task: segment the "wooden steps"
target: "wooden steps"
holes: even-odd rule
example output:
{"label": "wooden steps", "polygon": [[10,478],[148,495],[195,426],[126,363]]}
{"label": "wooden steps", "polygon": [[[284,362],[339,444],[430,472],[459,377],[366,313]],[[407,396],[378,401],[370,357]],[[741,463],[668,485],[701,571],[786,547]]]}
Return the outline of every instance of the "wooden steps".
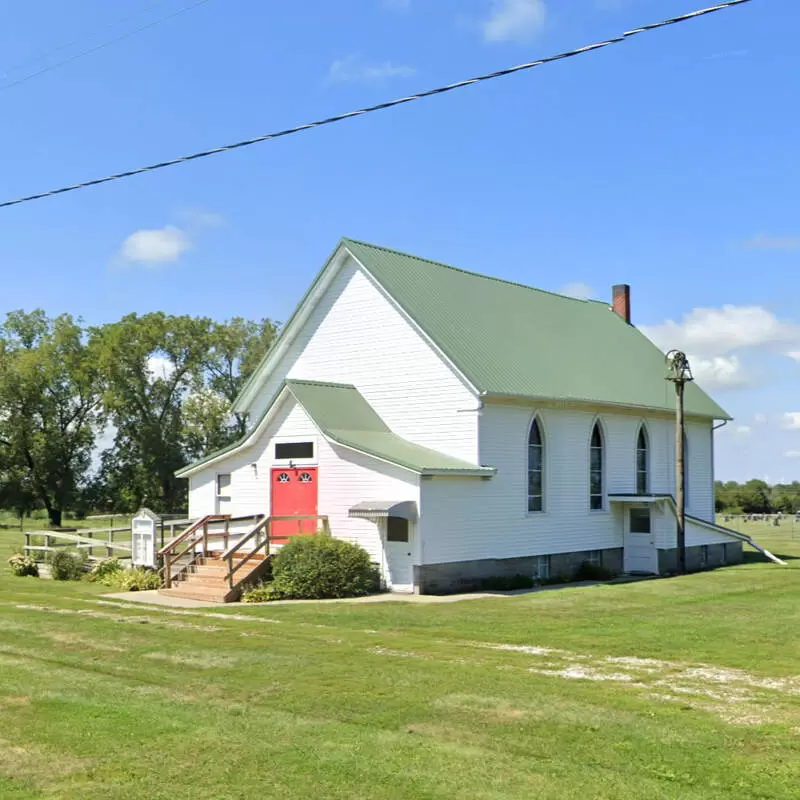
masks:
{"label": "wooden steps", "polygon": [[[227,578],[229,564],[218,557],[211,556],[203,558],[178,580],[174,581],[170,589],[161,588],[158,593],[168,596],[218,603],[239,601],[242,591],[241,587],[230,588]],[[269,558],[260,553],[252,556],[235,574],[234,582],[254,581],[266,571],[269,563]],[[243,561],[247,554],[235,557],[233,561],[234,565]]]}

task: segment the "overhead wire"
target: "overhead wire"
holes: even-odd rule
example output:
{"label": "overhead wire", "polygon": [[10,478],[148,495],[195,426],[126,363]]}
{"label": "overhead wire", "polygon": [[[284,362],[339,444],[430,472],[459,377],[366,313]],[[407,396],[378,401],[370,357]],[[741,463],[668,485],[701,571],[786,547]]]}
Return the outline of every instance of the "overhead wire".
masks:
{"label": "overhead wire", "polygon": [[188,12],[211,1],[209,0],[197,0],[192,3],[133,29],[126,31],[119,35],[70,56],[11,82],[0,85],[0,91],[5,91],[58,68],[87,56],[156,26],[166,21]]}
{"label": "overhead wire", "polygon": [[747,3],[752,0],[729,0],[719,4],[629,30],[616,37],[496,71],[392,100],[259,136],[180,157],[46,191],[1,202],[0,208],[8,207],[131,177],[143,173],[157,170],[287,136],[411,102],[513,74],[556,61],[576,56],[626,41],[637,35],[671,25],[688,21],[709,14]]}
{"label": "overhead wire", "polygon": [[0,76],[0,80],[5,80],[9,75],[33,64],[37,63],[65,50],[92,39],[109,28],[112,28],[150,11],[164,4],[165,0],[159,0],[113,21],[105,24],[102,28],[97,28],[90,32],[84,33],[45,52],[19,62],[5,69]]}

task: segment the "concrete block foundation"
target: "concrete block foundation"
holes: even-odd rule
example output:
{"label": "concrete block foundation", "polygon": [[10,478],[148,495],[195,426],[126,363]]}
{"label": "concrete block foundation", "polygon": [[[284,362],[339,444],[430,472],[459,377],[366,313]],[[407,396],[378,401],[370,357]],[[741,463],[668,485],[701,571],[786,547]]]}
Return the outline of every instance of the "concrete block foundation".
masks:
{"label": "concrete block foundation", "polygon": [[[417,592],[421,594],[444,594],[479,590],[486,579],[513,578],[518,575],[534,578],[538,555],[512,558],[479,560],[420,565],[414,566],[414,581]],[[549,575],[551,579],[561,577],[567,580],[574,578],[582,563],[590,560],[590,551],[549,554]],[[614,575],[622,572],[623,548],[612,548],[593,552],[600,554],[600,566]]]}

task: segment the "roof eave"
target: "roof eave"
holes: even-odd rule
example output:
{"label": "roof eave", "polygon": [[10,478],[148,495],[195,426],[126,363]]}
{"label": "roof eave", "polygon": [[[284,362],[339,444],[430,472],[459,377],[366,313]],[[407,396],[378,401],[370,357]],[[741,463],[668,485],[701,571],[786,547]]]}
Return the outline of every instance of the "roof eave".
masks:
{"label": "roof eave", "polygon": [[[620,403],[599,400],[543,396],[485,391],[480,392],[481,399],[489,401],[495,400],[518,401],[526,403],[551,403],[572,404],[582,406],[605,406],[639,412],[654,411],[668,414],[672,409],[664,407]],[[723,415],[687,411],[686,415],[692,417],[698,417],[703,419],[732,421],[733,417],[729,416],[722,408],[717,408]]]}
{"label": "roof eave", "polygon": [[266,374],[269,374],[268,365],[273,361],[278,360],[294,339],[295,330],[301,322],[304,312],[312,310],[316,305],[316,301],[310,302],[316,291],[320,287],[320,296],[327,286],[321,286],[324,276],[329,272],[329,268],[335,263],[345,249],[344,239],[341,239],[332,252],[303,296],[273,344],[264,355],[256,368],[243,386],[232,405],[232,412],[237,413],[245,413],[252,401],[253,397]]}

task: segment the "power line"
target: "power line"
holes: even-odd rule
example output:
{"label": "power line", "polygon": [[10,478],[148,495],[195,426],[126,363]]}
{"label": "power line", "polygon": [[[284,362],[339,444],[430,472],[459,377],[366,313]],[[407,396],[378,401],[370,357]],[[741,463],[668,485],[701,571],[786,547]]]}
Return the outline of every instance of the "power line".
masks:
{"label": "power line", "polygon": [[290,135],[314,128],[320,127],[458,89],[471,85],[506,76],[552,62],[571,57],[623,42],[636,35],[750,2],[750,0],[728,0],[717,5],[627,31],[617,37],[540,59],[425,91],[409,96],[389,101],[275,132],[181,157],[43,192],[7,201],[0,202],[0,208],[7,207],[130,177],[142,173],[156,170]]}
{"label": "power line", "polygon": [[0,92],[19,85],[39,76],[91,54],[146,30],[207,3],[210,0],[197,0],[192,3],[131,30],[125,32],[111,39],[107,40],[39,70],[24,76],[14,81],[0,86]]}
{"label": "power line", "polygon": [[0,79],[6,79],[10,74],[18,71],[23,68],[39,62],[66,49],[68,49],[82,43],[88,39],[91,39],[108,28],[113,27],[150,11],[163,4],[166,0],[158,0],[158,1],[105,25],[101,28],[93,30],[91,33],[84,33],[41,54],[17,63],[6,69],[0,77]]}

